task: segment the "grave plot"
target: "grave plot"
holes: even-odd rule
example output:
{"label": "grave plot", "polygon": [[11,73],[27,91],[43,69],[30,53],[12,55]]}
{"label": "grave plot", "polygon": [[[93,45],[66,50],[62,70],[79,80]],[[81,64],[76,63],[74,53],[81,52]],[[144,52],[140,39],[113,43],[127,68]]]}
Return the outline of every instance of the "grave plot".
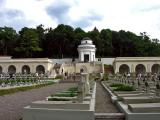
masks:
{"label": "grave plot", "polygon": [[8,89],[12,88],[21,87],[30,86],[42,84],[47,84],[51,82],[56,82],[56,79],[55,81],[51,80],[49,80],[47,76],[44,74],[39,74],[39,75],[35,73],[25,74],[20,73],[10,74],[6,73],[2,73],[1,75],[0,73],[0,90],[4,89]]}
{"label": "grave plot", "polygon": [[152,119],[155,120],[159,120],[160,116],[160,92],[159,81],[160,80],[156,79],[153,80],[151,76],[136,77],[132,75],[133,76],[128,77],[126,77],[118,75],[116,76],[112,76],[112,78],[110,78],[110,80],[103,82],[104,87],[105,87],[110,94],[111,96],[112,101],[118,106],[121,111],[125,113],[126,119],[127,120],[144,120],[142,119],[148,120]]}
{"label": "grave plot", "polygon": [[81,79],[78,83],[77,87],[75,88],[71,88],[66,91],[61,92],[54,95],[49,96],[46,100],[38,101],[33,102],[33,103],[28,106],[24,108],[24,111],[23,120],[53,120],[53,119],[57,120],[61,119],[59,120],[94,120],[95,102],[96,87],[96,83],[93,84],[92,82],[90,85],[89,78],[89,74],[87,73],[81,73]]}

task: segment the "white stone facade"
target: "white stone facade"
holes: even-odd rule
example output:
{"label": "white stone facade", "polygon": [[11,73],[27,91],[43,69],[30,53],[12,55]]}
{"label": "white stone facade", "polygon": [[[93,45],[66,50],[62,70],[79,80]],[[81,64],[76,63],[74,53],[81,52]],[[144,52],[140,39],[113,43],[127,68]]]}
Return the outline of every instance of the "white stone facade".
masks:
{"label": "white stone facade", "polygon": [[82,43],[78,46],[79,60],[81,62],[91,62],[96,61],[95,57],[96,58],[95,54],[96,50],[95,44],[94,46],[93,43],[91,39],[89,38],[85,38],[80,42]]}
{"label": "white stone facade", "polygon": [[127,69],[123,71],[126,71],[124,72],[137,73],[146,73],[144,72],[151,73],[160,73],[160,57],[119,57],[115,58],[115,59],[113,63],[113,65],[115,73],[121,73],[122,69],[121,68]]}
{"label": "white stone facade", "polygon": [[28,73],[33,73],[37,72],[39,73],[41,72],[46,73],[52,69],[54,65],[52,61],[53,60],[51,60],[47,58],[35,58],[29,59],[31,58],[15,59],[10,59],[12,58],[8,59],[9,58],[5,59],[3,56],[2,58],[2,60],[0,56],[0,73],[7,73],[11,72],[16,73],[23,73],[23,71],[26,67],[28,71]]}

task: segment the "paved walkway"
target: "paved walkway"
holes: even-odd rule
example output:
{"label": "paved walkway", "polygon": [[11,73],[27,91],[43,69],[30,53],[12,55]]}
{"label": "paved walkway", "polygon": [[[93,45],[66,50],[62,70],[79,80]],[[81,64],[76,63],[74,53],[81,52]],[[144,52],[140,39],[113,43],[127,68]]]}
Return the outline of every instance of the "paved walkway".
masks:
{"label": "paved walkway", "polygon": [[98,80],[97,84],[96,99],[96,103],[95,112],[98,113],[119,113],[119,112],[112,102],[111,101],[109,94],[106,92]]}
{"label": "paved walkway", "polygon": [[59,83],[61,84],[56,84],[41,88],[37,89],[33,89],[28,91],[22,92],[18,92],[13,94],[2,96],[0,96],[0,120],[18,120],[22,117],[23,107],[24,107],[30,104],[33,101],[42,100],[46,99],[44,98],[50,95],[50,94],[54,94],[54,93],[68,89],[70,87],[74,86],[74,84],[72,83]]}

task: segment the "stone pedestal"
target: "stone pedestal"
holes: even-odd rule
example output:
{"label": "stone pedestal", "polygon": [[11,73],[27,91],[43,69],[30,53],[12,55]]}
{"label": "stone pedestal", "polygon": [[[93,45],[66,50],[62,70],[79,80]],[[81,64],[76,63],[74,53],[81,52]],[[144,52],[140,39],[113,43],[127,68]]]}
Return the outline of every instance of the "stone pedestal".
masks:
{"label": "stone pedestal", "polygon": [[81,79],[78,84],[78,94],[77,99],[78,97],[78,102],[83,102],[85,96],[89,94],[90,94],[90,90],[89,79],[89,74],[87,73],[81,73]]}
{"label": "stone pedestal", "polygon": [[89,74],[87,73],[83,73],[84,80],[85,86],[85,95],[91,94],[90,93],[90,89],[89,78]]}
{"label": "stone pedestal", "polygon": [[81,78],[81,79],[78,83],[78,90],[77,101],[80,103],[84,102],[83,101],[85,96],[84,91],[84,83],[82,79],[82,75]]}

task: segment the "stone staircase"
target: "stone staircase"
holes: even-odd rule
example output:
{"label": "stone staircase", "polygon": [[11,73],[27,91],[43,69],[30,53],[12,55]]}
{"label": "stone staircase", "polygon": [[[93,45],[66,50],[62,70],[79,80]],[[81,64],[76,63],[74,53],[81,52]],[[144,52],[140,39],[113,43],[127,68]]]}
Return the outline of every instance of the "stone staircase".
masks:
{"label": "stone staircase", "polygon": [[95,120],[125,120],[125,115],[122,113],[95,113]]}

